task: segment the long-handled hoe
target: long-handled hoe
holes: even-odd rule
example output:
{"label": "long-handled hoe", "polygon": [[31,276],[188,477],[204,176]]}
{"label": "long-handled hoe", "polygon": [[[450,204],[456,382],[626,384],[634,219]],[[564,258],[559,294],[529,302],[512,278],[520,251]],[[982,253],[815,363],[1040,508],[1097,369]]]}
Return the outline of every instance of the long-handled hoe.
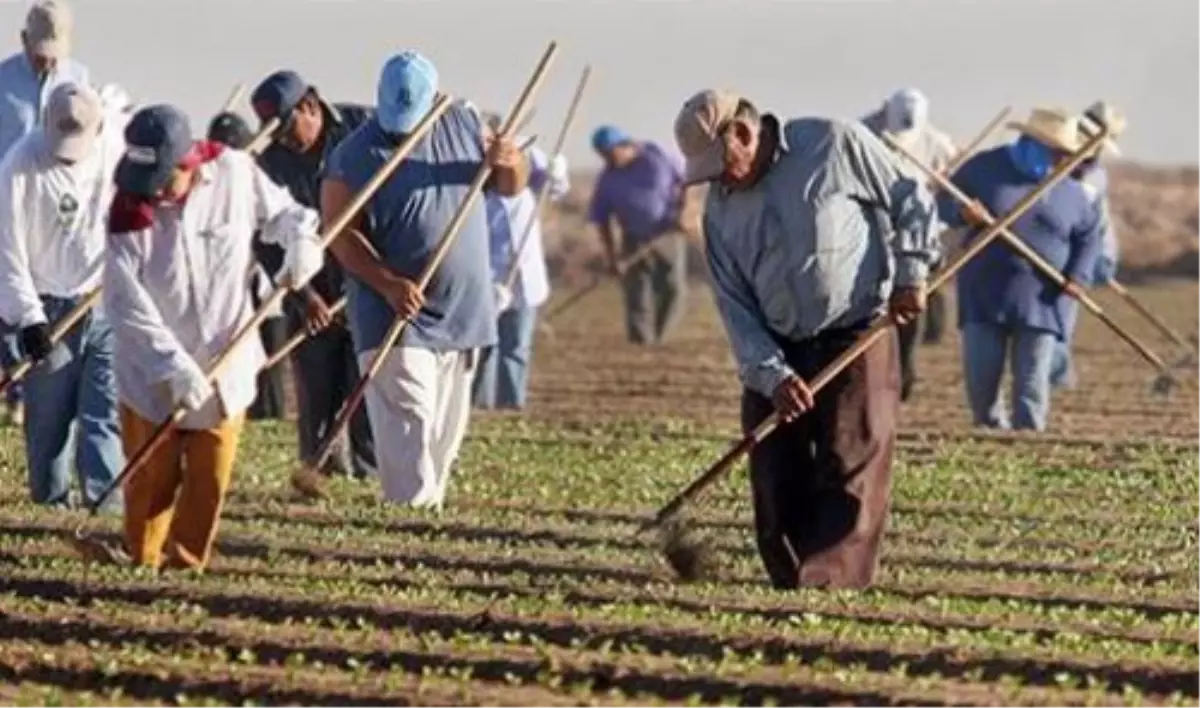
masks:
{"label": "long-handled hoe", "polygon": [[[686,581],[699,580],[710,576],[716,567],[711,548],[692,532],[687,520],[681,512],[685,504],[695,501],[708,488],[731,470],[735,462],[776,429],[781,421],[776,413],[772,413],[724,454],[718,461],[696,478],[639,528],[638,535],[657,529],[659,544],[667,562],[679,578]],[[1024,196],[1009,213],[978,234],[948,266],[938,272],[929,284],[930,292],[948,283],[963,266],[995,240],[1039,199],[1047,190],[1067,176],[1096,148],[1109,132],[1105,129],[1091,139],[1067,161],[1059,166],[1036,188]],[[807,384],[815,396],[887,333],[895,323],[888,315],[878,319],[856,343],[840,355]]]}

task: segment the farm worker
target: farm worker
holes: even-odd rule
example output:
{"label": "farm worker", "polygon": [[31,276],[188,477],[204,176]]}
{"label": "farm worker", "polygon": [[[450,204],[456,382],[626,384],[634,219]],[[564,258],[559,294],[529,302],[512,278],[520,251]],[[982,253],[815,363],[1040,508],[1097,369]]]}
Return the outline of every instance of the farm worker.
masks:
{"label": "farm worker", "polygon": [[[604,159],[605,165],[596,183],[588,211],[588,220],[599,233],[611,272],[623,278],[627,338],[635,344],[654,344],[660,342],[680,321],[684,309],[687,281],[687,244],[682,216],[685,204],[680,159],[651,141],[637,141],[616,127],[606,125],[594,130],[591,147]],[[621,273],[620,260],[651,241],[655,244],[651,253]],[[619,255],[613,221],[620,229]]]}
{"label": "farm worker", "polygon": [[[1116,140],[1126,127],[1126,119],[1112,105],[1099,100],[1087,108],[1082,115],[1080,127],[1087,137],[1093,136],[1102,124],[1110,128],[1110,137],[1105,140],[1101,147],[1072,174],[1082,185],[1099,210],[1101,221],[1101,249],[1089,281],[1090,285],[1106,285],[1115,278],[1119,247],[1112,219],[1108,193],[1108,173],[1102,162],[1102,158],[1119,156],[1120,152]],[[1069,305],[1065,337],[1056,348],[1051,378],[1052,386],[1069,388],[1075,385],[1076,378],[1071,359],[1071,349],[1074,331],[1078,316],[1078,306],[1073,300]]]}
{"label": "farm worker", "polygon": [[888,311],[907,322],[926,306],[925,277],[940,255],[933,201],[925,186],[900,172],[888,150],[863,124],[808,117],[782,122],[770,113],[761,114],[749,100],[728,91],[704,90],[686,100],[675,122],[675,138],[685,158],[687,183],[711,181],[703,216],[706,253],[717,305],[731,342],[743,386],[742,425],[749,432],[775,411],[787,422],[752,450],[749,457],[758,549],[774,587],[823,586],[861,589],[873,580],[889,507],[893,455],[899,406],[899,366],[897,338],[893,329],[816,396],[806,383],[856,341],[875,319]]}
{"label": "farm worker", "polygon": [[[496,140],[475,109],[459,102],[444,113],[349,227],[374,248],[378,256],[353,233],[337,240],[332,249],[349,276],[349,316],[360,365],[364,370],[377,354],[388,329],[399,316],[412,318],[396,347],[383,353],[382,368],[365,389],[384,498],[416,507],[442,508],[451,471],[467,426],[471,404],[471,387],[480,349],[496,344],[496,309],[489,260],[486,212],[482,199],[469,210],[460,233],[423,293],[416,284],[485,159],[493,167],[489,188],[504,196],[518,196],[527,186],[530,164],[511,139]],[[389,158],[395,147],[429,112],[438,91],[438,72],[428,58],[407,50],[390,58],[383,66],[377,88],[376,115],[343,140],[329,158],[321,198],[322,218],[331,221]]]}
{"label": "farm worker", "polygon": [[[345,276],[336,259],[327,255],[325,266],[308,286],[285,301],[291,333],[306,331],[310,334],[291,356],[297,398],[299,447],[302,460],[312,456],[329,433],[340,409],[360,377],[354,344],[346,323],[331,316],[329,307],[346,293]],[[262,124],[278,116],[283,126],[260,159],[261,166],[273,180],[285,186],[299,203],[319,209],[321,175],[336,145],[373,116],[370,108],[350,103],[330,103],[312,86],[294,71],[280,70],[266,77],[253,91],[251,102]],[[348,432],[341,432],[324,471],[361,478],[375,474],[376,457],[368,411],[361,405],[352,417]]]}
{"label": "farm worker", "polygon": [[[84,501],[90,504],[109,486],[124,465],[113,366],[113,334],[102,308],[92,308],[58,343],[50,342],[50,329],[100,286],[107,238],[106,217],[113,193],[112,174],[123,150],[122,122],[106,122],[101,96],[85,85],[66,82],[58,84],[48,98],[44,121],[12,146],[0,164],[0,318],[18,327],[22,355],[36,364],[25,379],[28,413],[24,426],[30,496],[36,504],[69,506],[71,469],[77,469]],[[113,494],[106,510],[119,511],[120,497]]]}
{"label": "farm worker", "polygon": [[[23,29],[20,33],[22,50],[0,62],[0,159],[21,138],[41,123],[48,99],[54,87],[61,83],[70,82],[80,85],[90,85],[90,75],[87,67],[71,58],[71,45],[73,26],[72,14],[65,3],[53,0],[42,0],[33,4],[27,12]],[[8,326],[0,328],[0,363],[9,370],[20,362],[18,335],[13,329],[17,323],[5,322]],[[9,424],[19,426],[24,418],[22,382],[17,382],[6,389],[6,417]]]}
{"label": "farm worker", "polygon": [[[890,95],[881,108],[865,117],[862,121],[877,135],[886,134],[927,165],[940,172],[944,171],[954,159],[959,150],[950,138],[931,124],[928,119],[929,101],[918,89],[900,89]],[[924,327],[923,343],[934,344],[940,342],[944,328],[946,304],[943,293],[936,291],[929,294],[926,313],[898,329],[899,337],[901,372],[901,401],[908,401],[916,381],[916,347],[918,331]],[[899,167],[910,179],[923,180],[924,176],[911,161],[898,156]]]}
{"label": "farm worker", "polygon": [[254,314],[244,278],[253,261],[252,234],[261,229],[263,240],[284,246],[287,273],[293,283],[305,283],[323,264],[316,212],[301,206],[262,172],[247,154],[207,141],[193,141],[188,119],[174,106],[154,105],[138,110],[125,130],[126,152],[115,170],[116,191],[109,217],[109,243],[103,281],[104,305],[116,336],[116,372],[125,455],[131,456],[147,443],[158,426],[182,406],[186,414],[164,443],[125,485],[125,546],[137,564],[203,568],[209,559],[247,408],[255,396],[255,376],[266,359],[258,337],[244,338],[232,349],[214,385],[205,374]]}
{"label": "farm worker", "polygon": [[[1055,349],[1067,335],[1068,317],[1080,284],[1090,281],[1101,246],[1099,209],[1079,182],[1067,179],[1051,188],[1010,230],[1066,275],[1069,284],[1063,289],[1049,281],[1011,247],[999,241],[988,246],[962,270],[956,284],[966,393],[975,424],[988,427],[1045,430],[1050,408],[1050,378]],[[1026,121],[1009,123],[1020,135],[1014,142],[979,153],[965,162],[952,181],[996,216],[1004,215],[1084,141],[1079,134],[1077,117],[1059,108],[1034,108]],[[941,218],[952,227],[981,225],[976,217],[961,209],[950,194],[944,192],[938,197]],[[1011,422],[1001,396],[1000,384],[1009,350],[1012,356]],[[974,230],[965,236],[968,243],[977,234]]]}
{"label": "farm worker", "polygon": [[[246,413],[249,420],[284,419],[285,413],[286,386],[283,368],[276,366],[259,372],[257,382],[257,395]],[[253,308],[258,309],[277,287],[276,278],[282,268],[283,252],[279,246],[262,242],[256,233],[254,240],[255,263],[251,270],[250,285]],[[210,121],[207,132],[207,139],[235,149],[244,149],[255,136],[246,121],[234,112],[221,112]],[[259,333],[266,354],[272,355],[285,344],[288,338],[288,326],[282,310],[278,308],[260,324]]]}
{"label": "farm worker", "polygon": [[[491,267],[499,313],[497,345],[481,349],[479,366],[475,377],[473,399],[476,406],[487,409],[496,408],[520,409],[525,406],[529,370],[538,308],[549,297],[549,284],[543,249],[540,214],[536,213],[538,191],[545,189],[549,200],[560,200],[569,190],[568,166],[564,155],[549,157],[536,146],[526,151],[531,167],[529,187],[515,197],[505,197],[492,192],[485,195],[490,241]],[[518,264],[513,288],[510,292],[504,283],[523,240],[525,240]],[[488,127],[494,131],[499,130],[501,118],[495,114],[488,114]]]}

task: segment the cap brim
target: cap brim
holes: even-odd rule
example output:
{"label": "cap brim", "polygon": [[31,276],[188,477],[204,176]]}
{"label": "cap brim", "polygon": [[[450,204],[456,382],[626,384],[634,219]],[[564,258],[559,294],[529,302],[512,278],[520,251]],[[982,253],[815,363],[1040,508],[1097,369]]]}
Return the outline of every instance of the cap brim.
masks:
{"label": "cap brim", "polygon": [[694,184],[711,181],[717,178],[724,172],[725,166],[723,145],[714,142],[704,153],[686,160],[684,179],[687,184]]}
{"label": "cap brim", "polygon": [[96,142],[98,136],[91,131],[83,130],[73,134],[53,136],[48,136],[49,147],[53,156],[58,159],[73,162],[79,162],[85,159],[91,151]]}
{"label": "cap brim", "polygon": [[412,132],[432,107],[433,102],[432,97],[429,101],[423,102],[421,104],[393,114],[386,114],[382,111],[377,113],[379,124],[386,132],[394,134],[406,134]]}
{"label": "cap brim", "polygon": [[119,190],[141,196],[148,197],[153,197],[165,186],[174,168],[165,169],[158,165],[139,165],[124,157],[119,161],[114,174],[114,181]]}

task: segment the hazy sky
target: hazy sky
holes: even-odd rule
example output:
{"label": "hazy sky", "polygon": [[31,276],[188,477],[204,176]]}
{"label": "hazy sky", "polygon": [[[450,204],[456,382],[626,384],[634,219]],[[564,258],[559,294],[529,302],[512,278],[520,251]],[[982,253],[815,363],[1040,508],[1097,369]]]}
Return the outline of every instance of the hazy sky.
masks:
{"label": "hazy sky", "polygon": [[[559,41],[560,52],[542,94],[533,128],[550,145],[584,63],[592,63],[593,80],[567,153],[579,168],[592,163],[586,136],[598,122],[612,122],[642,136],[671,143],[671,124],[681,100],[700,88],[721,86],[741,91],[761,105],[785,115],[816,114],[856,117],[876,106],[889,91],[902,86],[920,87],[931,99],[932,119],[961,140],[967,140],[1004,104],[1024,113],[1033,104],[1055,103],[1078,109],[1100,96],[1118,103],[1131,119],[1122,145],[1129,157],[1159,163],[1196,164],[1200,123],[1200,20],[1197,0],[75,0],[77,56],[90,64],[98,80],[120,82],[140,101],[172,101],[205,123],[239,80],[252,84],[275,68],[294,67],[333,99],[372,102],[379,66],[393,51],[418,48],[438,64],[444,89],[501,110],[510,106],[549,40]],[[14,52],[27,0],[0,0],[0,23]]]}

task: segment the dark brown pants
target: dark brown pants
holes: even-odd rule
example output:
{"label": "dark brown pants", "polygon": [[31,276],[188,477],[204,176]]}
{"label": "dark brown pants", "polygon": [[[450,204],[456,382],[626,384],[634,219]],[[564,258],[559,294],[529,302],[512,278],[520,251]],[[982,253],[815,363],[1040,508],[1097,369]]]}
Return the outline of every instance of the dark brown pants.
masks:
{"label": "dark brown pants", "polygon": [[[861,588],[872,583],[889,510],[893,453],[899,404],[899,365],[896,333],[894,328],[816,396],[816,407],[795,421],[780,427],[750,452],[750,468],[758,548],[773,586],[780,588],[810,587]],[[808,381],[860,336],[861,328],[826,333],[800,344],[785,344],[785,356],[794,370]],[[771,401],[752,391],[743,394],[742,423],[747,432],[773,412]]]}

